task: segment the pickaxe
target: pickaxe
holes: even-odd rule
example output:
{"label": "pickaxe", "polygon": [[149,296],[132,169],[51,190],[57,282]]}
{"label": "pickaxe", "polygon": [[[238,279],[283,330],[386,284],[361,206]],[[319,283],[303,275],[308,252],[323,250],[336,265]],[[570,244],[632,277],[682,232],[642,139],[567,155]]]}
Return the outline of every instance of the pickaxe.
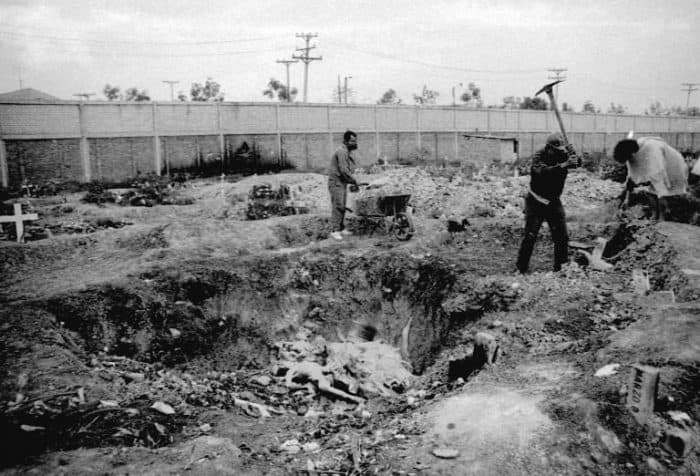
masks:
{"label": "pickaxe", "polygon": [[559,83],[564,81],[562,80],[557,80],[557,81],[547,84],[540,89],[535,95],[536,97],[543,92],[546,92],[550,100],[553,109],[555,113],[562,133],[566,142],[569,143],[568,139],[566,135],[565,129],[559,112],[553,92],[553,87]]}
{"label": "pickaxe", "polygon": [[581,166],[581,161],[580,156],[578,156],[572,146],[571,146],[567,136],[561,116],[557,106],[555,98],[553,92],[553,87],[559,83],[564,81],[562,80],[557,80],[557,81],[547,84],[540,89],[535,95],[536,97],[544,91],[548,95],[553,109],[555,113],[559,126],[565,142],[566,148],[570,155],[575,155],[578,159],[578,166]]}

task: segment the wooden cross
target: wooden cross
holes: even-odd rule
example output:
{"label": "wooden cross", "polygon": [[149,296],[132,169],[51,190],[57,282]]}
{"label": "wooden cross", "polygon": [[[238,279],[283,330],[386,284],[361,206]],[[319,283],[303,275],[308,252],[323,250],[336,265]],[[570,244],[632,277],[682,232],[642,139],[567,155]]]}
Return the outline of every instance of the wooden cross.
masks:
{"label": "wooden cross", "polygon": [[0,216],[0,223],[10,223],[14,222],[16,231],[17,241],[18,243],[24,242],[24,230],[23,221],[36,220],[38,219],[38,215],[35,213],[30,213],[22,216],[21,203],[14,203],[14,215],[8,216]]}

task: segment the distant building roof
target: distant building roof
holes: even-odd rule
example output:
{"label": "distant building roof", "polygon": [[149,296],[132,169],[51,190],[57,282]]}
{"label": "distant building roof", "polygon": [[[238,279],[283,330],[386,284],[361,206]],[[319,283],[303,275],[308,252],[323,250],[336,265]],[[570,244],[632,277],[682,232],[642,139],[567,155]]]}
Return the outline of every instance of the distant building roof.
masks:
{"label": "distant building roof", "polygon": [[61,99],[38,90],[31,88],[25,88],[5,93],[0,93],[0,102],[25,101],[54,102],[61,101]]}

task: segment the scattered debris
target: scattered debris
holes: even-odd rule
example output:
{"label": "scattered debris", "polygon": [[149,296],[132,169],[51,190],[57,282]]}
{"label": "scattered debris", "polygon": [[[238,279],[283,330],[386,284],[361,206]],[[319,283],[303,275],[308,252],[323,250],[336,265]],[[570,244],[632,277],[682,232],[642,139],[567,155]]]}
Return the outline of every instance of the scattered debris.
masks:
{"label": "scattered debris", "polygon": [[166,415],[171,415],[175,414],[175,410],[169,405],[163,402],[159,401],[154,403],[151,407],[152,408]]}
{"label": "scattered debris", "polygon": [[676,456],[681,457],[687,456],[690,452],[693,446],[693,439],[692,435],[689,431],[677,428],[672,428],[666,432],[664,440],[664,445],[666,449]]}
{"label": "scattered debris", "polygon": [[272,216],[285,216],[299,214],[304,214],[309,212],[309,208],[304,204],[295,198],[293,191],[287,184],[281,184],[275,191],[270,183],[262,183],[264,184],[253,185],[249,193],[246,214],[247,219],[252,220],[266,219]]}
{"label": "scattered debris", "polygon": [[442,459],[454,459],[458,457],[460,453],[459,450],[450,448],[435,448],[430,452],[435,456]]}
{"label": "scattered debris", "polygon": [[595,372],[594,377],[607,377],[616,374],[620,364],[613,363],[615,364],[608,364],[602,367]]}

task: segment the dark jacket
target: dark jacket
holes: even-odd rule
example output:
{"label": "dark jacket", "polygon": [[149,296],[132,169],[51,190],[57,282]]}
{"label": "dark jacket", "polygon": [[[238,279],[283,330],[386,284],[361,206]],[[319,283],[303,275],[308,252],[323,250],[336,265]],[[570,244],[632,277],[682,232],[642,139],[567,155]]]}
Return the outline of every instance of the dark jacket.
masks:
{"label": "dark jacket", "polygon": [[344,143],[335,151],[332,157],[328,173],[329,179],[335,181],[346,184],[358,184],[352,174],[355,169],[355,161],[345,145]]}
{"label": "dark jacket", "polygon": [[547,200],[554,200],[558,199],[562,193],[565,181],[568,174],[568,169],[560,167],[559,164],[567,160],[566,153],[546,147],[535,153],[532,159],[530,189],[535,194]]}

